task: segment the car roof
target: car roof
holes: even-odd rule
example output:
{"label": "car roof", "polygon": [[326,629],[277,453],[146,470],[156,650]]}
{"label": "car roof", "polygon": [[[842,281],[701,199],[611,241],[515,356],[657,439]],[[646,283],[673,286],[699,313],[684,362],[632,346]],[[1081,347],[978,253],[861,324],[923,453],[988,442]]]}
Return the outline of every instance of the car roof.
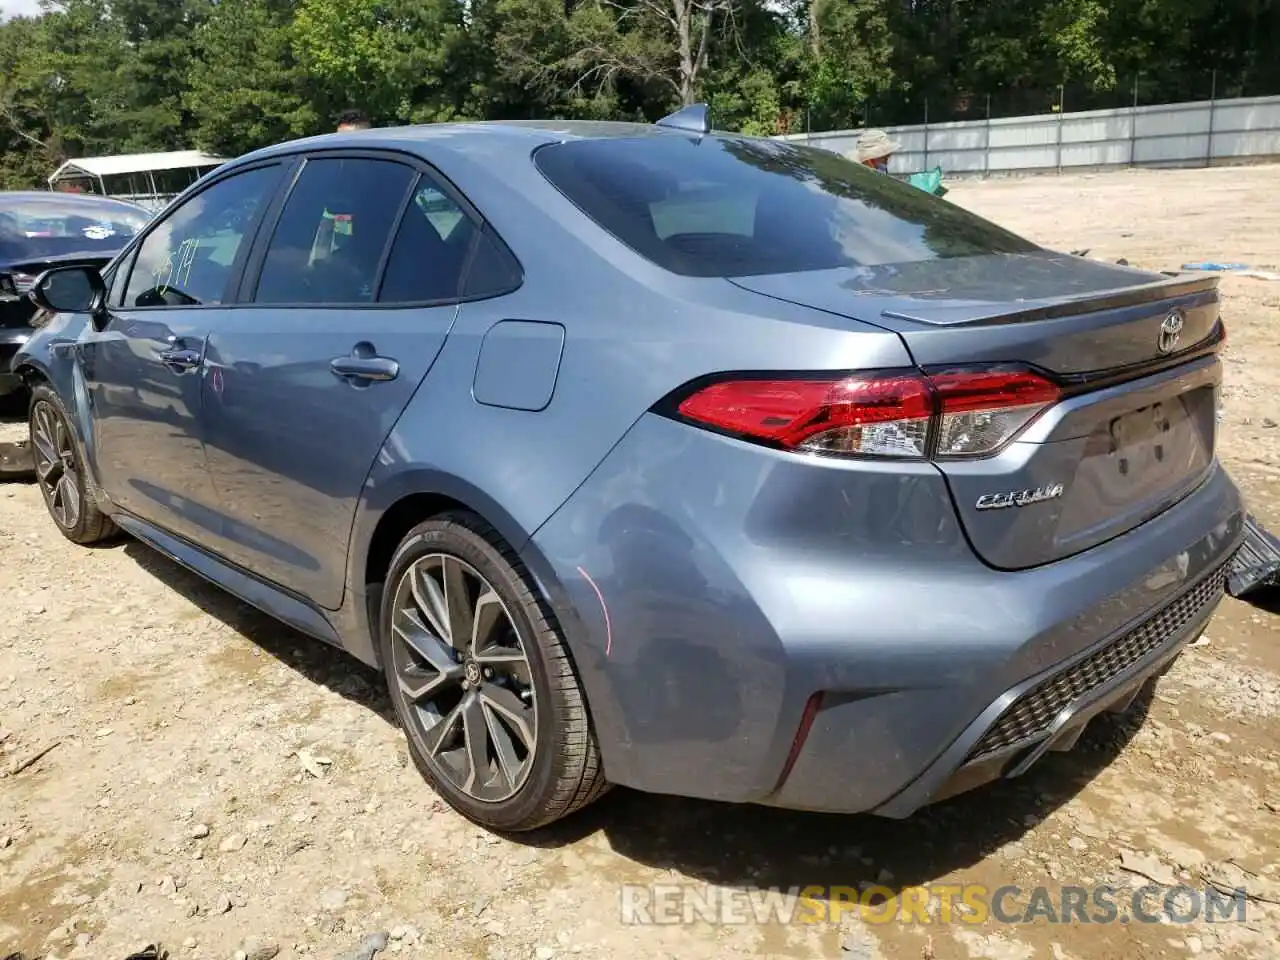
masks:
{"label": "car roof", "polygon": [[126,201],[94,194],[85,194],[62,191],[40,190],[28,191],[0,191],[0,208],[10,202],[37,203],[46,202],[69,206],[79,205],[85,207],[113,207],[149,216],[149,211],[139,205]]}
{"label": "car roof", "polygon": [[[480,121],[377,128],[327,134],[285,142],[247,154],[227,166],[316,149],[396,149],[426,157],[442,152],[492,157],[513,152],[529,153],[540,145],[576,140],[627,139],[658,137],[694,138],[700,135],[684,130],[637,122],[569,120],[516,120],[512,121]],[[702,136],[723,136],[713,132]]]}

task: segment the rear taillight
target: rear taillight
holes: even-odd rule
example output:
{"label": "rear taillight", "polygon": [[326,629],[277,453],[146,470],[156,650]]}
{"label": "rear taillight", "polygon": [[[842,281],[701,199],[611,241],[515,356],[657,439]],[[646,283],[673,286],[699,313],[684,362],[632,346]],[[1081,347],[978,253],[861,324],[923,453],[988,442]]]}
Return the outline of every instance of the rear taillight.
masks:
{"label": "rear taillight", "polygon": [[926,383],[912,375],[879,379],[807,380],[733,380],[711,384],[685,399],[678,407],[680,414],[690,420],[791,449],[810,450],[816,452],[924,456],[933,402]]}
{"label": "rear taillight", "polygon": [[832,379],[729,378],[701,387],[678,402],[677,414],[688,421],[779,448],[820,454],[906,458],[988,456],[998,451],[1061,396],[1056,384],[1029,370],[949,370],[926,375],[914,372]]}
{"label": "rear taillight", "polygon": [[1023,371],[962,371],[933,374],[928,378],[938,396],[940,411],[935,455],[942,457],[985,456],[1001,448],[1026,427],[1033,419],[1059,399],[1060,391],[1055,384],[1036,374]]}

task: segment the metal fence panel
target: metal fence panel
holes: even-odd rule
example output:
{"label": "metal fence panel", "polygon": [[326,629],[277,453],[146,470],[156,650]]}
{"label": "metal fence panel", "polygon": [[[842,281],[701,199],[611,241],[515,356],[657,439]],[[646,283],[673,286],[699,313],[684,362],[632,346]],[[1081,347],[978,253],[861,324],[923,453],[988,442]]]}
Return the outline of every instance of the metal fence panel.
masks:
{"label": "metal fence panel", "polygon": [[[1129,166],[1204,166],[1217,162],[1280,159],[1280,96],[1205,101],[1093,111],[889,127],[885,130],[903,146],[891,159],[890,171],[901,175],[940,166],[949,175],[991,175]],[[839,153],[853,152],[860,129],[810,134],[791,134],[777,139],[806,142]]]}

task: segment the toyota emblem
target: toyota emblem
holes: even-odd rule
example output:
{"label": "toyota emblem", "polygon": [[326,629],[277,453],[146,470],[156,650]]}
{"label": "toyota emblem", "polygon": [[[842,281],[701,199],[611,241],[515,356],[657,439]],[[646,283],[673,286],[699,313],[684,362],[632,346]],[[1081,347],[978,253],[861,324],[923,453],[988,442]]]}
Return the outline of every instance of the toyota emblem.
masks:
{"label": "toyota emblem", "polygon": [[1184,325],[1184,316],[1181,310],[1175,309],[1168,314],[1161,323],[1158,340],[1158,348],[1161,354],[1170,354],[1177,348]]}

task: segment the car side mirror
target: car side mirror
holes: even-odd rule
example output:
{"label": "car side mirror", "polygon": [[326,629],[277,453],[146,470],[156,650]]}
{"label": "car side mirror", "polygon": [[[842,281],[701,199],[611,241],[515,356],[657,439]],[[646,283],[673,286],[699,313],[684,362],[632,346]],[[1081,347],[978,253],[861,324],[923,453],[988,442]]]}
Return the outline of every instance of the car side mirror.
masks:
{"label": "car side mirror", "polygon": [[29,297],[39,308],[53,312],[90,314],[96,319],[105,312],[106,288],[100,273],[96,268],[88,266],[66,266],[48,269],[36,279],[30,290]]}

